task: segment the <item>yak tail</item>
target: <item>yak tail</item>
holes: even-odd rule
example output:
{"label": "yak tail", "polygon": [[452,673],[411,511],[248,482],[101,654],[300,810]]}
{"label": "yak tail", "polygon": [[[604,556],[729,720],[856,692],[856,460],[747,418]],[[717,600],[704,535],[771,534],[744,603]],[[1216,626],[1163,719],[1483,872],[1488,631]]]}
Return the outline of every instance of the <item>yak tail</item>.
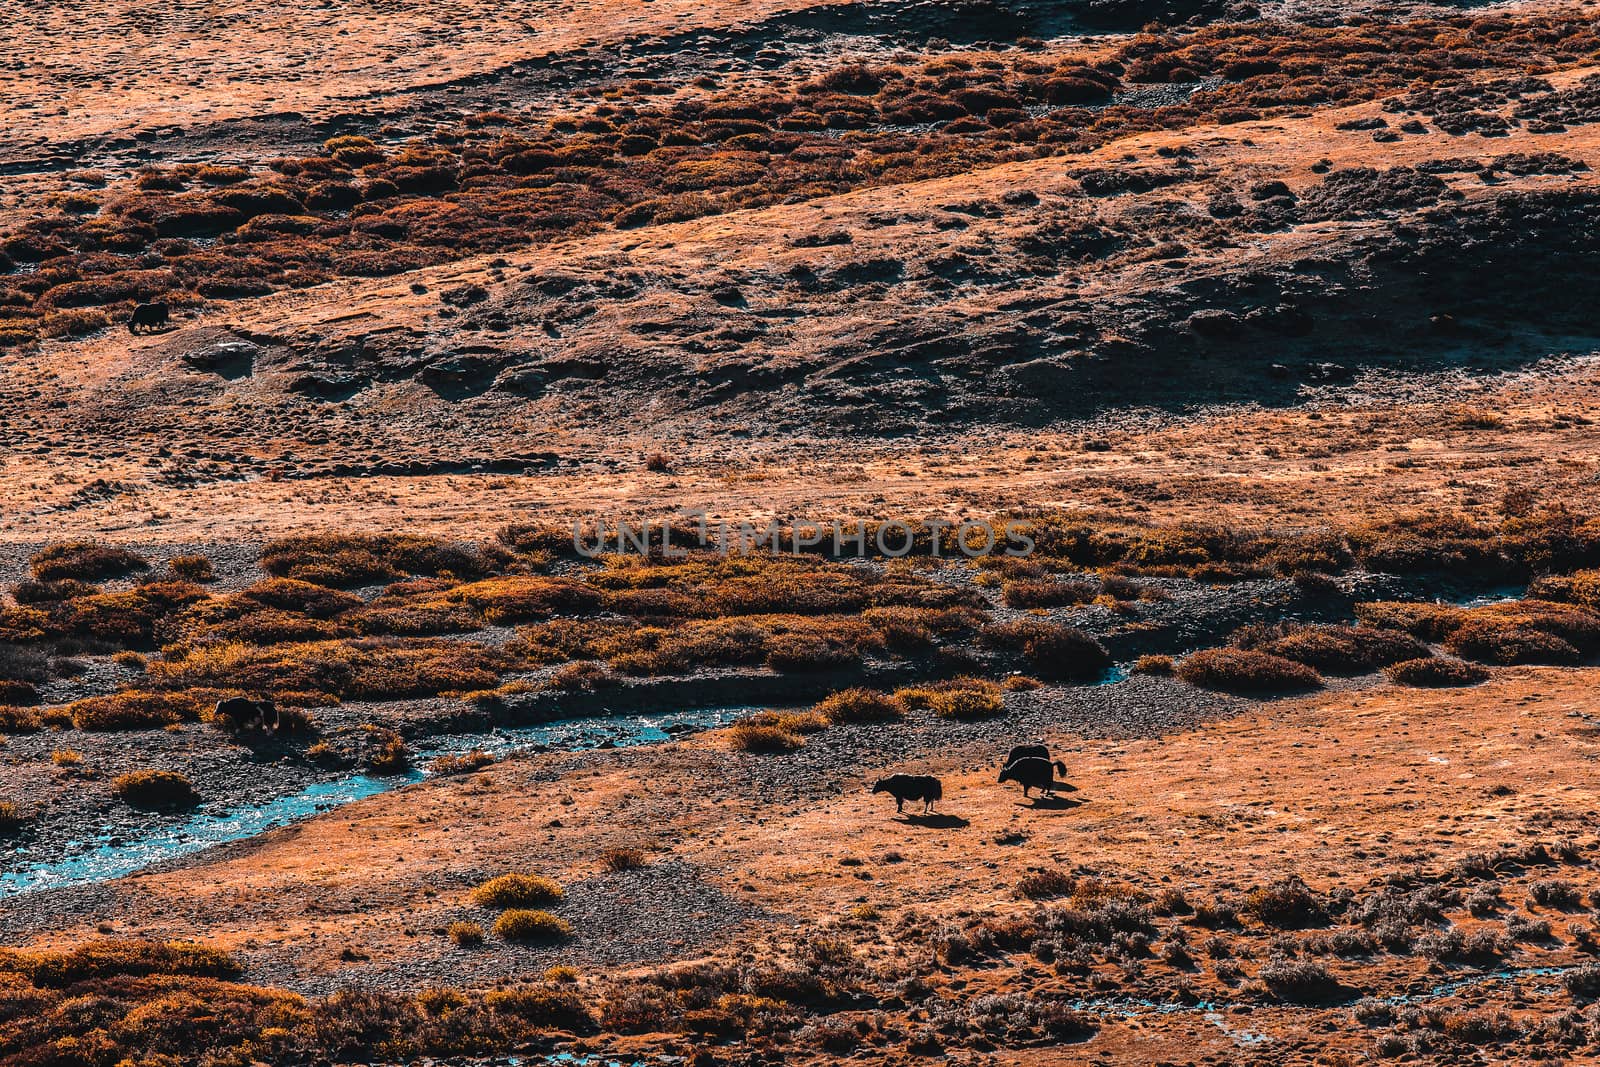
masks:
{"label": "yak tail", "polygon": [[929,791],[933,800],[937,801],[942,799],[942,782],[935,780],[932,784]]}
{"label": "yak tail", "polygon": [[1063,776],[1066,776],[1068,770],[1063,761],[1056,760],[1053,765],[1057,773]]}

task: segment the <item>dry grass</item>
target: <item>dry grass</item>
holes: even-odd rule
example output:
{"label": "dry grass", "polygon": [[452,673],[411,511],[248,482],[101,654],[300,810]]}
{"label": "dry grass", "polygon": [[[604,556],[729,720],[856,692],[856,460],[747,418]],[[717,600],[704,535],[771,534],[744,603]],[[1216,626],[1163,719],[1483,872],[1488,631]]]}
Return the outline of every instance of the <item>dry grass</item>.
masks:
{"label": "dry grass", "polygon": [[502,913],[494,923],[493,932],[503,940],[519,942],[560,940],[570,936],[573,931],[571,924],[565,920],[546,911],[534,909],[513,908]]}
{"label": "dry grass", "polygon": [[472,891],[473,902],[485,907],[506,908],[531,907],[558,903],[565,895],[561,886],[553,880],[544,876],[524,873],[508,873],[487,881]]}
{"label": "dry grass", "polygon": [[147,769],[121,775],[113,779],[112,792],[132,806],[144,808],[165,809],[189,807],[198,802],[199,798],[190,780],[181,773],[161,770]]}
{"label": "dry grass", "polygon": [[1177,677],[1198,687],[1242,694],[1259,694],[1301,691],[1317,688],[1322,684],[1320,675],[1312,668],[1300,663],[1264,652],[1229,648],[1222,648],[1199,652],[1185,658],[1177,666]]}

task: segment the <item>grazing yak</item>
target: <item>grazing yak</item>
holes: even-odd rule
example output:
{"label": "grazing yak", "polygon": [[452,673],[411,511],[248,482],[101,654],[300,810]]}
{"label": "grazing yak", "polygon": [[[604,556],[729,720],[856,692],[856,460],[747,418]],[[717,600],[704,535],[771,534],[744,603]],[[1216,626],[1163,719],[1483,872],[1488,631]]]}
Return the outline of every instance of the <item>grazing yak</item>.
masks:
{"label": "grazing yak", "polygon": [[127,324],[130,333],[138,334],[142,328],[147,331],[166,327],[169,322],[169,308],[166,302],[139,303],[131,313]]}
{"label": "grazing yak", "polygon": [[273,701],[267,700],[256,701],[241,697],[223,699],[217,703],[214,710],[215,717],[231,720],[241,729],[258,726],[264,731],[277,733],[283,724],[279,713]]}
{"label": "grazing yak", "polygon": [[1010,763],[1001,771],[998,779],[999,783],[1016,782],[1022,785],[1025,797],[1029,796],[1029,789],[1039,788],[1044,795],[1053,795],[1056,787],[1055,772],[1065,775],[1067,771],[1065,764],[1058,760],[1053,762],[1044,758],[1031,756],[1018,759]]}
{"label": "grazing yak", "polygon": [[924,804],[924,813],[931,812],[934,804],[942,798],[942,784],[937,777],[896,774],[875,782],[871,790],[873,794],[887,792],[895,798],[898,812],[903,812],[903,803],[908,800],[921,800]]}

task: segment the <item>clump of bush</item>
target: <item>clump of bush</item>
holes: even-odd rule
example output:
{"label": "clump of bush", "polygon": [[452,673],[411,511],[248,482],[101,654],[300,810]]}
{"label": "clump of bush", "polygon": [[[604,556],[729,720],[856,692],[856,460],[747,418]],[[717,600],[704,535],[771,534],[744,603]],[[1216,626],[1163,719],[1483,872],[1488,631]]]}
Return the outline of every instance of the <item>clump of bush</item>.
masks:
{"label": "clump of bush", "polygon": [[926,709],[941,718],[963,721],[969,721],[992,717],[1004,714],[1003,689],[995,683],[979,678],[960,677],[923,686],[907,687],[896,691],[893,698],[899,705],[908,709]]}
{"label": "clump of bush", "polygon": [[1320,686],[1323,682],[1317,671],[1301,663],[1264,652],[1232,648],[1218,648],[1192,654],[1178,664],[1176,674],[1185,682],[1203,688],[1238,694],[1282,693],[1309,690]]}
{"label": "clump of bush", "polygon": [[625,846],[612,846],[602,851],[601,864],[606,870],[617,872],[642,868],[647,864],[646,853],[640,848]]}
{"label": "clump of bush", "polygon": [[391,730],[374,729],[369,734],[366,762],[369,769],[377,775],[400,775],[411,769],[412,763],[411,752],[401,736]]}
{"label": "clump of bush", "polygon": [[544,910],[516,908],[503,912],[493,925],[493,932],[504,940],[521,942],[559,940],[572,935],[572,926],[565,920]]}
{"label": "clump of bush", "polygon": [[1002,599],[1007,606],[1022,609],[1045,608],[1083,604],[1093,601],[1100,591],[1094,583],[1083,581],[1065,581],[1050,579],[1021,578],[1003,584]]}
{"label": "clump of bush", "polygon": [[169,568],[174,576],[188,581],[205,582],[212,580],[214,573],[213,565],[206,556],[197,555],[181,555],[173,557],[169,560]]}
{"label": "clump of bush", "polygon": [[1319,898],[1298,876],[1290,875],[1266,886],[1256,888],[1245,895],[1243,906],[1244,912],[1266,925],[1282,929],[1298,929],[1326,924],[1328,917],[1326,910]]}
{"label": "clump of bush", "polygon": [[447,930],[447,935],[457,946],[465,948],[473,948],[481,945],[485,937],[485,932],[480,924],[468,921],[458,921],[450,924]]}
{"label": "clump of bush", "polygon": [[30,569],[35,579],[42,582],[51,582],[71,579],[93,581],[122,576],[149,568],[148,562],[138,554],[128,550],[91,541],[74,541],[48,546],[30,557]]}
{"label": "clump of bush", "polygon": [[490,571],[485,555],[473,548],[426,537],[410,535],[364,535],[322,534],[286,538],[268,543],[262,550],[261,566],[267,573],[322,585],[337,587],[396,580],[413,575],[448,576],[464,579],[481,577]]}
{"label": "clump of bush", "polygon": [[145,769],[118,776],[112,783],[112,792],[131,806],[154,809],[174,809],[194,806],[200,800],[191,781],[181,773],[161,770]]}
{"label": "clump of bush", "polygon": [[556,881],[544,876],[525,873],[509,873],[489,880],[473,890],[472,900],[481,906],[499,908],[527,907],[554,904],[564,899],[564,890]]}
{"label": "clump of bush", "polygon": [[816,704],[812,709],[833,724],[876,723],[896,720],[903,717],[903,711],[900,705],[887,694],[880,691],[862,687],[855,687],[832,694]]}
{"label": "clump of bush", "polygon": [[1414,659],[1392,664],[1384,669],[1385,676],[1397,684],[1418,687],[1452,687],[1476,685],[1488,679],[1490,674],[1486,668],[1460,660],[1443,657],[1431,657],[1423,659]]}
{"label": "clump of bush", "polygon": [[494,763],[494,757],[488,753],[480,750],[474,750],[466,753],[442,756],[434,760],[428,767],[432,774],[443,776],[459,775],[472,773]]}
{"label": "clump of bush", "polygon": [[1400,661],[1425,658],[1431,654],[1426,646],[1403,632],[1364,626],[1334,625],[1295,625],[1263,640],[1254,639],[1248,632],[1236,636],[1235,644],[1302,663],[1324,673],[1337,674],[1365,673]]}
{"label": "clump of bush", "polygon": [[827,718],[817,712],[789,712],[763,711],[739,721],[730,727],[729,740],[733,748],[740,751],[775,754],[793,751],[804,744],[803,735],[824,730],[831,724]]}
{"label": "clump of bush", "polygon": [[1097,639],[1077,628],[1065,624],[1036,619],[1023,619],[987,626],[981,633],[982,641],[992,647],[1020,651],[1038,676],[1059,679],[1088,679],[1098,677],[1111,663],[1110,655]]}
{"label": "clump of bush", "polygon": [[1049,868],[1025,874],[1017,883],[1016,891],[1019,896],[1032,900],[1053,898],[1071,895],[1077,886],[1077,879],[1069,873],[1056,868]]}
{"label": "clump of bush", "polygon": [[13,802],[5,801],[0,801],[0,834],[14,833],[22,828],[27,822],[28,818],[21,806]]}
{"label": "clump of bush", "polygon": [[23,734],[38,732],[43,725],[39,715],[33,708],[7,705],[0,705],[0,734]]}
{"label": "clump of bush", "polygon": [[88,731],[111,731],[157,729],[184,722],[199,721],[202,703],[190,693],[127,691],[89,698],[70,703],[65,710],[78,729]]}
{"label": "clump of bush", "polygon": [[1264,964],[1258,972],[1257,977],[1271,995],[1280,1000],[1292,1003],[1315,1003],[1335,999],[1343,995],[1345,989],[1333,976],[1325,965],[1315,961],[1292,959],[1276,959]]}
{"label": "clump of bush", "polygon": [[1146,654],[1139,657],[1134,663],[1131,669],[1133,673],[1156,675],[1172,675],[1175,670],[1175,664],[1170,656],[1154,654]]}

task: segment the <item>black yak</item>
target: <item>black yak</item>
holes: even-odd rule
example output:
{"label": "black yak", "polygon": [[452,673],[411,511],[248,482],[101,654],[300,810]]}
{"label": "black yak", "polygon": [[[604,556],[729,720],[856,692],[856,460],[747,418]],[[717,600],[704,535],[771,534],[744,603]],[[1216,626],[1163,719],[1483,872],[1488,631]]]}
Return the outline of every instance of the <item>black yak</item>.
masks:
{"label": "black yak", "polygon": [[139,303],[131,313],[127,324],[130,333],[139,334],[140,329],[153,330],[167,326],[169,322],[169,308],[166,302]]}
{"label": "black yak", "polygon": [[924,813],[931,812],[934,803],[942,798],[942,784],[937,777],[897,774],[876,781],[871,790],[873,794],[887,792],[895,798],[898,812],[903,812],[903,803],[908,800],[921,800],[924,804]]}
{"label": "black yak", "polygon": [[241,697],[223,699],[217,703],[214,710],[215,717],[230,720],[240,728],[246,728],[256,725],[268,732],[277,732],[282,724],[280,716],[273,701],[267,700],[256,701]]}
{"label": "black yak", "polygon": [[1024,757],[1008,764],[1000,773],[998,781],[1002,783],[1013,781],[1023,785],[1024,796],[1028,797],[1030,788],[1038,788],[1046,795],[1053,795],[1056,783],[1054,773],[1066,774],[1067,769],[1064,763],[1037,757]]}

